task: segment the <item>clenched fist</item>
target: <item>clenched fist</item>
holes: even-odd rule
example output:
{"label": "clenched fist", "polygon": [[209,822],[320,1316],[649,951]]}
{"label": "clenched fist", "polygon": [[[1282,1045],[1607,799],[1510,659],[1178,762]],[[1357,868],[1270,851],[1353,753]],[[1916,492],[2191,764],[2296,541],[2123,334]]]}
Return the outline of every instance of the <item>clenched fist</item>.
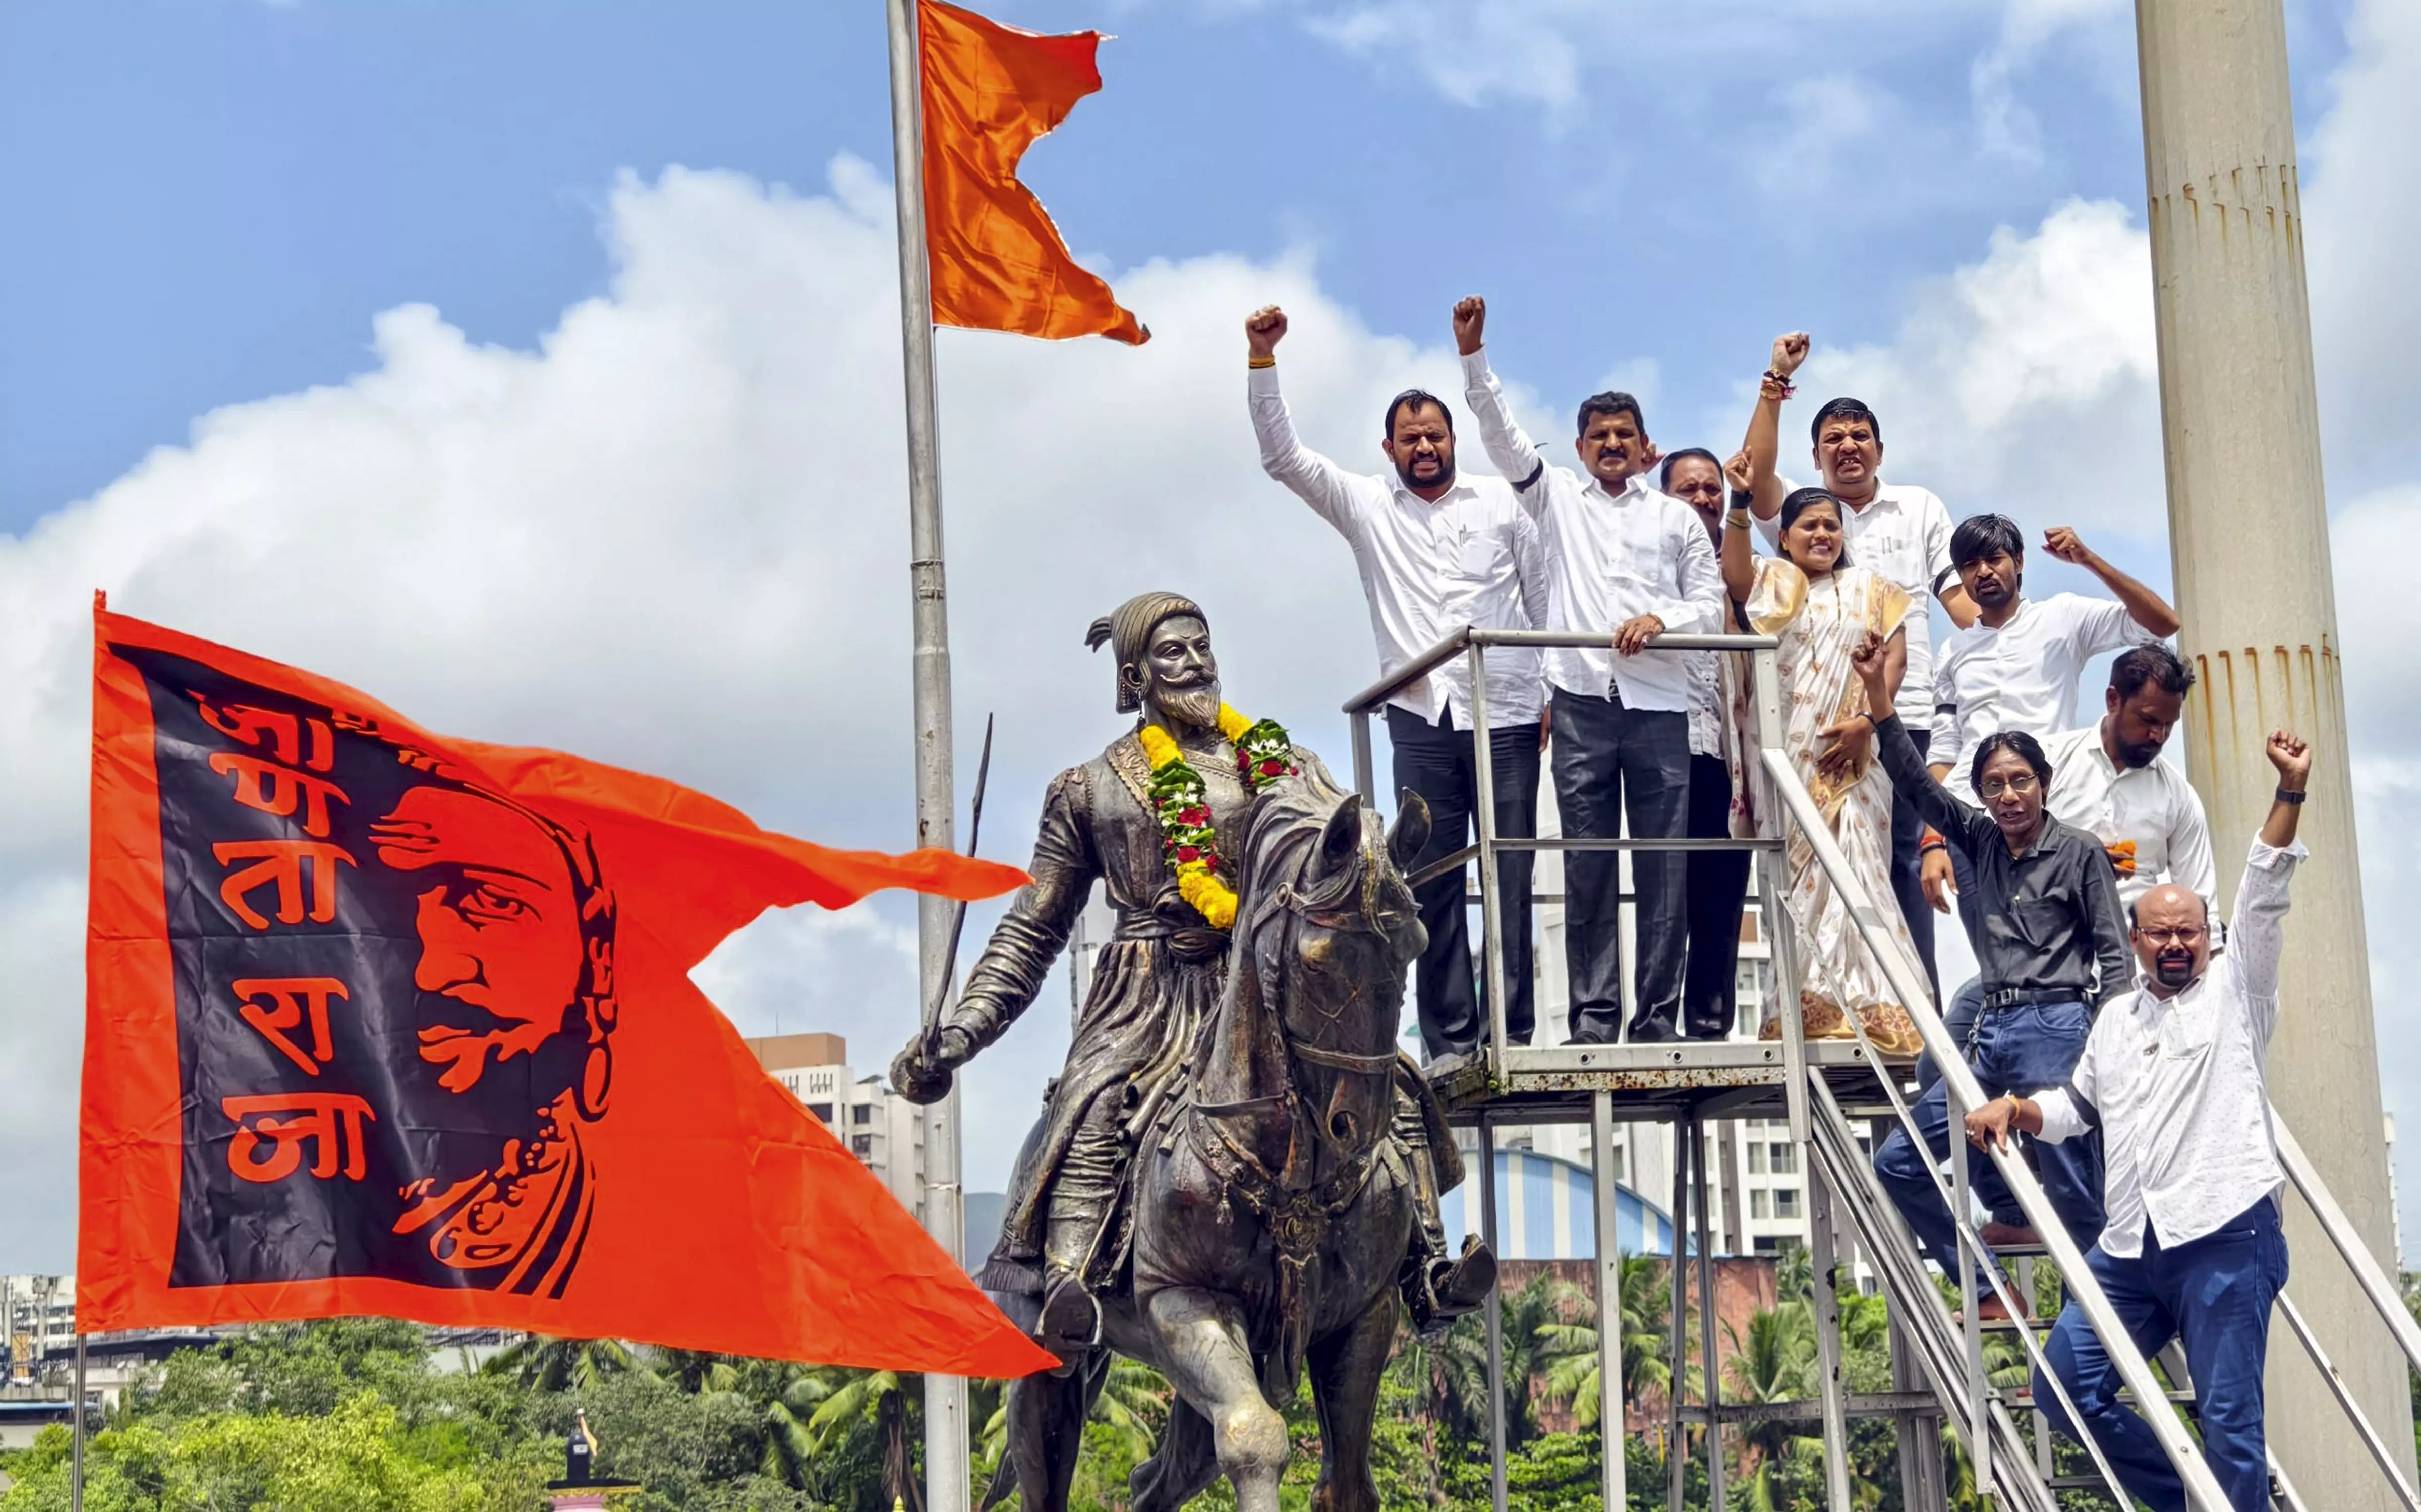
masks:
{"label": "clenched fist", "polygon": [[1280,307],[1273,304],[1257,310],[1248,317],[1245,323],[1249,353],[1257,358],[1273,356],[1275,347],[1285,335],[1289,328],[1288,318]]}

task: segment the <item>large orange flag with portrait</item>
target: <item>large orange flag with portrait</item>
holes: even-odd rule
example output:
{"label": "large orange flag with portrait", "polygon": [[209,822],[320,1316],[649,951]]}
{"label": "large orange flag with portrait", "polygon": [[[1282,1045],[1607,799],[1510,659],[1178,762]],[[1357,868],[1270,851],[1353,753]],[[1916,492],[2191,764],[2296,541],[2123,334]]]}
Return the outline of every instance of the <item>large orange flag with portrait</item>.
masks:
{"label": "large orange flag with portrait", "polygon": [[1056,127],[1080,100],[1101,87],[1095,58],[1100,33],[1039,36],[936,0],[918,0],[924,192],[933,320],[939,325],[994,330],[1053,339],[1099,335],[1133,345],[1148,340],[1148,332],[1117,303],[1108,284],[1075,262],[1043,206],[1017,178],[1017,167],[1032,143]]}
{"label": "large orange flag with portrait", "polygon": [[737,810],[672,783],[560,754],[442,739],[334,681],[97,608],[87,1020],[82,1109],[79,1323],[89,1331],[367,1314],[836,1364],[986,1377],[1023,1375],[1051,1362],[1007,1322],[873,1177],[759,1065],[687,974],[720,941],[771,906],[843,907],[882,887],[981,899],[1022,882],[1016,869],[928,850],[904,856],[829,850],[761,830]]}

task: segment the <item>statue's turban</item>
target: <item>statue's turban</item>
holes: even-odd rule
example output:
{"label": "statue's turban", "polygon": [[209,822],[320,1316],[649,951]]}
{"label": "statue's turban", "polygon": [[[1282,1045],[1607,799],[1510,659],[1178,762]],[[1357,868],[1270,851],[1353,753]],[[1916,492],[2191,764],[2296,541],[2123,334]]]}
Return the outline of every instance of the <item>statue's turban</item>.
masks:
{"label": "statue's turban", "polygon": [[[1182,615],[1203,619],[1207,627],[1207,616],[1195,602],[1180,595],[1164,592],[1148,592],[1130,599],[1110,615],[1094,620],[1086,634],[1086,647],[1097,650],[1104,642],[1111,643],[1118,668],[1117,707],[1119,712],[1131,712],[1139,709],[1142,680],[1139,674],[1153,631],[1168,618]],[[1128,667],[1137,668],[1138,676],[1132,678],[1125,675]]]}

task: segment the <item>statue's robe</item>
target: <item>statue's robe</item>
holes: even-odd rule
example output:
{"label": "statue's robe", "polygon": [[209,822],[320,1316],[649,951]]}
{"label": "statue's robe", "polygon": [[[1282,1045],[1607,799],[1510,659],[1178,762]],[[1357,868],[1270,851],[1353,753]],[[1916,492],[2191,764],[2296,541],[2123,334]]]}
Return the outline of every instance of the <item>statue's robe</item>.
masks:
{"label": "statue's robe", "polygon": [[[1057,775],[1046,795],[1027,887],[1019,893],[973,969],[947,1021],[987,1047],[1031,1005],[1098,881],[1116,921],[1094,959],[1090,986],[1078,1011],[1065,1069],[1047,1092],[1044,1116],[1013,1172],[1000,1239],[980,1280],[993,1291],[1039,1291],[1051,1190],[1079,1130],[1098,1109],[1118,1121],[1122,1174],[1152,1121],[1182,1088],[1224,984],[1228,941],[1179,896],[1175,873],[1164,854],[1162,831],[1146,797],[1151,772],[1138,738],[1131,732],[1111,744],[1101,756]],[[1232,745],[1190,742],[1184,753],[1203,779],[1223,859],[1222,879],[1233,887],[1232,855],[1242,841],[1254,799],[1235,769]],[[1106,1282],[1123,1255],[1124,1174],[1119,1199],[1086,1279]],[[1305,772],[1320,770],[1316,759],[1298,748],[1296,761]]]}

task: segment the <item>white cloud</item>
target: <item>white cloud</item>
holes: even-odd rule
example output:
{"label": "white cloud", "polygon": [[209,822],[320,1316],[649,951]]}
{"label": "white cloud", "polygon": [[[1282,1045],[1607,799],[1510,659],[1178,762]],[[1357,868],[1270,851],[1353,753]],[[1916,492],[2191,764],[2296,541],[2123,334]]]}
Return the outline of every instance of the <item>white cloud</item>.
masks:
{"label": "white cloud", "polygon": [[2001,10],[2001,27],[1992,45],[1975,58],[1970,70],[1970,90],[1980,145],[1987,154],[2029,166],[2040,163],[2039,120],[2022,96],[2020,78],[2064,33],[2085,32],[2099,44],[2075,56],[2103,64],[2098,70],[2105,84],[2132,87],[2132,79],[2114,77],[2108,63],[2119,54],[2132,60],[2132,9],[2124,0],[2007,0]]}
{"label": "white cloud", "polygon": [[[77,1047],[89,593],[106,587],[114,607],[352,682],[442,732],[556,747],[674,777],[746,806],[760,821],[824,841],[902,849],[912,843],[905,517],[890,191],[861,164],[841,161],[829,195],[798,197],[726,174],[679,171],[617,187],[604,226],[619,267],[609,294],[573,305],[531,352],[477,345],[424,305],[378,316],[371,368],[347,382],[221,409],[96,496],[0,542],[0,678],[15,695],[0,741],[0,1037],[9,1047],[0,1108],[0,1270],[67,1264]],[[1285,372],[1307,439],[1372,469],[1384,397],[1412,382],[1452,393],[1451,353],[1370,335],[1320,293],[1310,267],[1212,257],[1124,273],[1119,292],[1155,329],[1149,345],[1046,344],[950,331],[940,337],[951,606],[965,776],[983,713],[1000,716],[985,850],[1023,858],[1046,777],[1117,734],[1108,667],[1082,646],[1087,622],[1135,590],[1170,585],[1207,603],[1237,704],[1279,718],[1344,762],[1339,702],[1370,675],[1369,633],[1344,544],[1258,471],[1243,397],[1241,318],[1275,298],[1295,316]],[[708,976],[747,1029],[826,1027],[848,1033],[860,1068],[878,1071],[918,1016],[902,906],[878,903],[869,918],[767,920],[709,962]],[[995,1186],[1066,1033],[1063,987],[977,1073],[970,1182]]]}

